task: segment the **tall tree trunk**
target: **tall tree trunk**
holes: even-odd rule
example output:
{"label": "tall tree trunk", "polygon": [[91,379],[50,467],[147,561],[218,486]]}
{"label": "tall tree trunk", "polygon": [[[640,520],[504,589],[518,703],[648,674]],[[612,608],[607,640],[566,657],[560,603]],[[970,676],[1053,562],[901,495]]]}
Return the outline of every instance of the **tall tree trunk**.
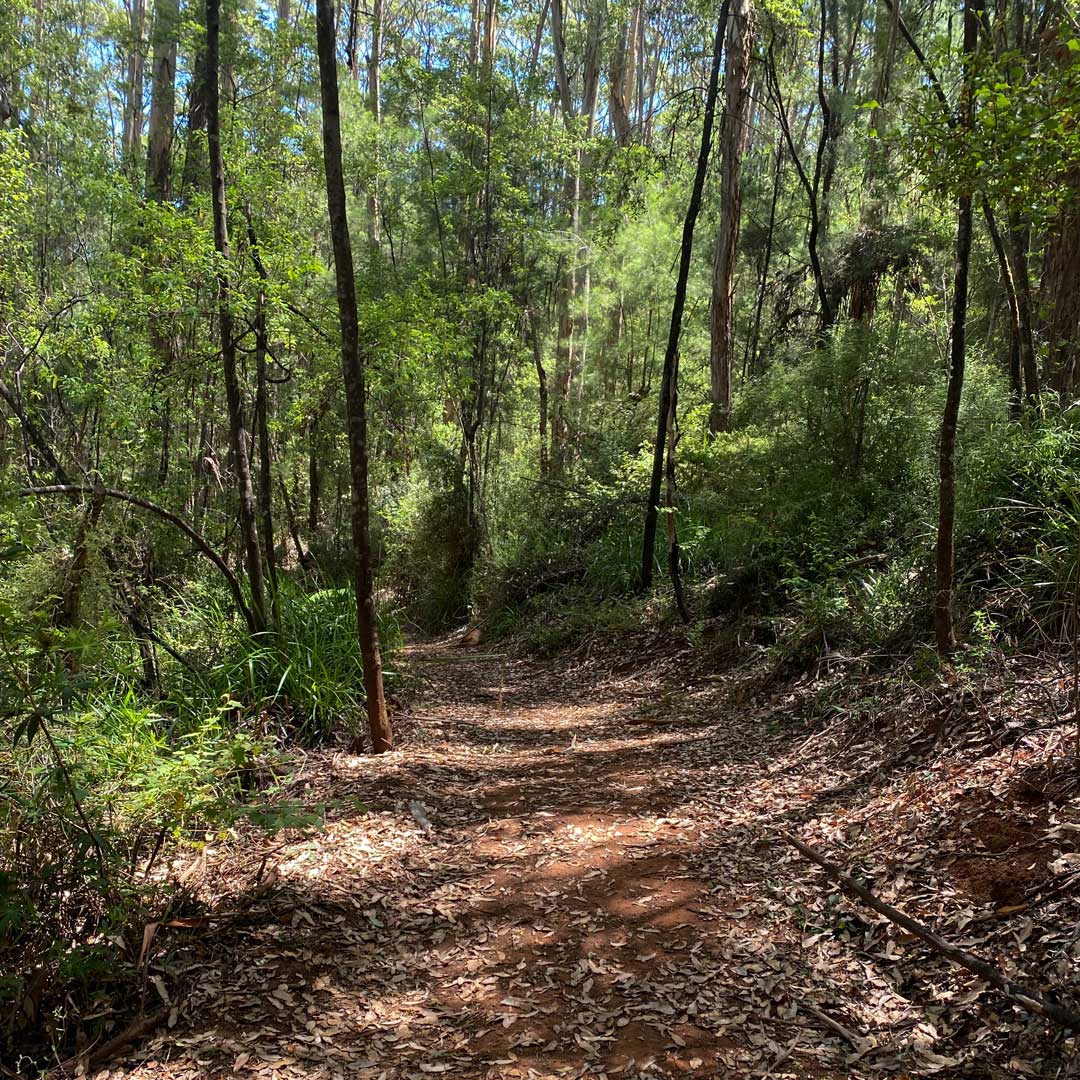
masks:
{"label": "tall tree trunk", "polygon": [[683,622],[689,624],[691,620],[685,597],[682,580],[681,553],[675,516],[676,460],[676,450],[678,439],[677,410],[678,406],[678,356],[676,355],[671,384],[670,406],[667,424],[667,449],[665,471],[665,515],[668,540],[668,566],[676,607]]}
{"label": "tall tree trunk", "polygon": [[129,167],[133,165],[138,155],[143,125],[144,57],[143,46],[146,0],[129,0],[129,22],[131,37],[128,55],[121,146],[124,160]]}
{"label": "tall tree trunk", "polygon": [[730,430],[732,382],[735,349],[733,309],[735,271],[742,205],[742,168],[749,128],[749,70],[752,39],[750,0],[732,0],[730,24],[727,31],[726,66],[724,79],[726,107],[721,129],[722,153],[720,202],[720,223],[714,260],[710,322],[710,351],[711,401],[709,428],[711,434]]}
{"label": "tall tree trunk", "polygon": [[269,276],[262,259],[250,206],[245,204],[249,248],[259,281],[254,317],[256,384],[255,419],[259,466],[259,480],[257,492],[258,519],[267,576],[270,585],[272,613],[275,625],[279,625],[278,582],[272,504],[272,474],[269,426],[269,398],[267,374],[267,357],[270,345],[266,313],[266,288]]}
{"label": "tall tree trunk", "polygon": [[373,0],[371,20],[371,47],[367,62],[368,72],[368,106],[375,124],[375,156],[373,174],[370,179],[367,200],[368,222],[368,238],[373,251],[380,244],[380,204],[378,191],[381,125],[382,121],[381,80],[382,47],[383,39],[384,0]]}
{"label": "tall tree trunk", "polygon": [[207,129],[207,98],[208,78],[207,57],[204,49],[198,47],[192,63],[192,73],[188,88],[188,100],[184,167],[182,175],[180,194],[185,201],[189,194],[203,185],[207,164],[201,136]]}
{"label": "tall tree trunk", "polygon": [[[862,199],[860,209],[860,231],[871,243],[880,231],[886,215],[888,148],[881,135],[885,118],[884,108],[889,96],[898,35],[899,8],[895,4],[891,11],[885,8],[886,22],[879,16],[875,29],[874,49],[877,65],[873,94],[874,105],[870,111],[868,126],[868,142],[862,178]],[[868,267],[850,282],[849,318],[870,325],[877,307],[880,274],[875,267]]]}
{"label": "tall tree trunk", "polygon": [[349,19],[345,50],[345,58],[347,67],[353,79],[359,81],[360,76],[359,59],[359,42],[360,38],[359,25],[360,9],[359,0],[349,0],[348,7]]}
{"label": "tall tree trunk", "polygon": [[152,31],[152,76],[151,105],[146,165],[146,189],[148,199],[165,202],[171,196],[171,155],[175,110],[175,88],[178,32],[179,28],[179,0],[155,0]]}
{"label": "tall tree trunk", "polygon": [[590,0],[586,14],[587,24],[582,70],[580,109],[574,97],[574,88],[566,64],[563,0],[551,0],[551,25],[554,65],[561,113],[568,136],[577,142],[574,164],[565,173],[563,184],[563,203],[570,220],[571,248],[563,260],[556,289],[558,329],[554,381],[555,400],[551,412],[551,470],[560,473],[567,463],[570,451],[569,401],[583,352],[588,310],[574,311],[583,282],[588,278],[586,255],[581,240],[583,230],[584,176],[588,168],[587,143],[593,132],[599,87],[601,34],[607,17],[605,0]]}
{"label": "tall tree trunk", "polygon": [[539,456],[539,473],[542,478],[547,477],[549,470],[548,445],[549,403],[548,378],[543,362],[543,352],[539,326],[539,318],[536,312],[530,309],[528,315],[534,362],[538,383],[538,414]]}
{"label": "tall tree trunk", "polygon": [[724,37],[727,24],[730,0],[723,0],[714,39],[711,68],[705,103],[701,139],[695,177],[683,225],[679,265],[659,396],[656,437],[654,441],[652,470],[644,525],[640,583],[642,590],[652,586],[658,513],[664,469],[664,461],[680,336],[692,253],[694,230],[699,212],[710,153]]}
{"label": "tall tree trunk", "polygon": [[752,374],[759,369],[758,350],[763,309],[774,244],[776,217],[783,171],[784,141],[782,132],[778,138],[776,147],[770,210],[757,294],[752,332],[748,344],[744,365]]}
{"label": "tall tree trunk", "polygon": [[[965,372],[969,264],[972,240],[972,192],[963,189],[958,197],[956,260],[950,349],[950,367],[939,445],[939,508],[936,550],[936,584],[933,613],[936,644],[941,653],[948,654],[955,648],[954,612],[955,538],[955,452],[958,419]],[[973,61],[983,0],[965,0],[963,42],[965,72],[958,112],[959,128],[969,130],[974,122]]]}
{"label": "tall tree trunk", "polygon": [[311,422],[308,434],[308,465],[309,481],[308,516],[309,542],[313,542],[318,535],[320,526],[322,475],[319,459],[317,442],[318,420],[317,415]]}
{"label": "tall tree trunk", "polygon": [[1028,408],[1037,414],[1040,409],[1041,395],[1037,357],[1034,341],[1034,324],[1032,292],[1028,262],[1029,230],[1015,213],[1010,213],[1006,242],[1008,258],[1015,286],[1019,332],[1020,362],[1025,400]]}
{"label": "tall tree trunk", "polygon": [[998,262],[1000,278],[1005,291],[1009,315],[1009,349],[1007,366],[1010,384],[1010,416],[1014,421],[1021,418],[1023,407],[1023,382],[1021,352],[1021,328],[1017,295],[1011,262],[990,202],[984,193],[981,200],[984,218]]}
{"label": "tall tree trunk", "polygon": [[369,531],[368,464],[365,372],[360,343],[353,260],[347,216],[345,183],[343,177],[337,65],[335,44],[333,0],[316,0],[316,19],[328,212],[335,264],[350,461],[352,538],[359,644],[362,659],[369,730],[373,752],[380,753],[392,748],[393,738],[385,703],[374,597],[374,580]]}
{"label": "tall tree trunk", "polygon": [[609,69],[609,114],[617,145],[624,148],[629,145],[633,130],[632,113],[634,88],[636,81],[637,46],[642,5],[638,0],[628,13],[628,22],[621,26],[611,51]]}
{"label": "tall tree trunk", "polygon": [[[573,242],[572,249],[561,257],[556,287],[556,319],[557,323],[553,388],[555,399],[551,416],[551,445],[549,460],[552,471],[557,474],[563,470],[568,439],[567,406],[575,361],[574,324],[572,308],[577,292],[577,268],[580,197],[581,192],[579,162],[575,161],[563,177],[563,205],[569,217]],[[563,0],[551,0],[551,33],[556,82],[564,125],[572,137],[576,127],[576,111],[570,78],[566,67]]]}
{"label": "tall tree trunk", "polygon": [[[814,180],[808,176],[796,149],[786,108],[783,98],[773,49],[770,44],[767,58],[766,73],[776,106],[777,118],[799,180],[807,196],[810,221],[807,239],[807,250],[821,312],[822,336],[835,322],[835,314],[828,292],[818,249],[820,230],[819,204],[818,197],[821,170],[828,126],[827,116],[822,119],[822,133],[818,143]],[[819,38],[819,100],[824,101],[821,85],[821,67],[824,62],[824,37]]]}
{"label": "tall tree trunk", "polygon": [[248,452],[248,437],[244,427],[243,408],[238,372],[228,266],[229,248],[224,171],[220,126],[219,89],[220,0],[206,0],[207,126],[215,246],[221,262],[218,278],[218,316],[232,455],[237,477],[241,541],[252,594],[252,608],[256,632],[266,629],[266,614],[262,554],[258,532],[255,501]]}
{"label": "tall tree trunk", "polygon": [[[152,34],[152,70],[151,103],[146,163],[146,196],[149,201],[162,203],[171,197],[171,155],[175,110],[175,84],[179,19],[179,0],[156,0],[153,15]],[[170,327],[161,324],[167,321],[151,313],[149,332],[151,344],[158,358],[162,374],[167,378],[173,369],[179,346],[176,335]],[[161,450],[158,467],[158,485],[164,487],[169,475],[172,413],[171,391],[166,381],[160,417],[161,435]]]}

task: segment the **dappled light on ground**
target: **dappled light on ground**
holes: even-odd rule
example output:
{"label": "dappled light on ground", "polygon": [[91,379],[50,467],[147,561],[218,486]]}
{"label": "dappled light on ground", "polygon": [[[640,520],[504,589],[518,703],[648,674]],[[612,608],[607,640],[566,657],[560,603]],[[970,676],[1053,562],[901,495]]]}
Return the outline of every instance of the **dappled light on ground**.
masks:
{"label": "dappled light on ground", "polygon": [[[817,873],[775,840],[775,830],[812,822],[835,838],[919,826],[934,799],[934,783],[919,773],[920,751],[837,767],[795,723],[778,724],[775,708],[735,707],[717,687],[679,694],[622,680],[603,668],[573,670],[423,646],[411,652],[422,685],[399,749],[375,759],[324,752],[306,757],[292,792],[330,807],[325,832],[287,836],[207,860],[201,871],[221,913],[196,936],[173,935],[150,966],[191,988],[165,1029],[113,1070],[148,1079],[238,1076],[300,1078],[789,1076],[916,1075],[978,1062],[992,1048],[995,1004],[969,976],[918,954],[907,940],[825,887]],[[884,893],[895,897],[920,871],[921,851],[907,850]],[[962,865],[942,890],[950,916],[972,906],[961,892],[972,873]],[[980,1001],[980,1013],[952,1014],[947,1003]],[[1012,1016],[1018,1048],[1034,1035]],[[419,802],[430,829],[409,809]]]}

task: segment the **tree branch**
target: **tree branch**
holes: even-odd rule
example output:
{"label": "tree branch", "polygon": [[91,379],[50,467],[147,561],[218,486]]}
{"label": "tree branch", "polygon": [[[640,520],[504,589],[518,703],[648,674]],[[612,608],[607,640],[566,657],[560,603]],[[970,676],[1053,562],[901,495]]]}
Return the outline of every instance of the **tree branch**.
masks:
{"label": "tree branch", "polygon": [[123,501],[149,511],[172,524],[186,535],[200,552],[214,564],[226,580],[237,606],[249,628],[254,630],[254,623],[251,612],[245,600],[240,583],[223,558],[214,550],[206,539],[178,515],[142,497],[115,489],[101,487],[66,484],[44,486],[20,489],[18,494],[23,497],[32,496],[66,495],[87,497],[94,496],[103,496]]}
{"label": "tree branch", "polygon": [[946,941],[927,927],[898,909],[878,899],[869,889],[855,881],[837,865],[788,832],[780,832],[781,837],[811,861],[819,866],[846,891],[860,899],[869,907],[919,938],[937,952],[977,975],[1024,1009],[1054,1022],[1063,1027],[1080,1032],[1080,1015],[1071,1009],[1043,995],[1040,991],[1012,981],[998,969],[985,961]]}

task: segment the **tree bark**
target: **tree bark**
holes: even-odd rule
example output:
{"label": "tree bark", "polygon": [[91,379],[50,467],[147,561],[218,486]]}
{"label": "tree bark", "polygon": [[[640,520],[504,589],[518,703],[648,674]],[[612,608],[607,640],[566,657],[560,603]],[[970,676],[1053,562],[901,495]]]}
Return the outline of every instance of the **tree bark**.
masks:
{"label": "tree bark", "polygon": [[278,584],[272,502],[272,475],[269,427],[269,398],[267,374],[267,357],[270,345],[266,311],[266,287],[269,276],[262,259],[250,207],[245,205],[250,254],[259,280],[254,321],[256,380],[255,420],[259,465],[259,480],[257,492],[257,512],[266,570],[271,592],[271,607],[275,625],[279,625]]}
{"label": "tree bark", "polygon": [[652,470],[644,526],[640,581],[641,590],[652,586],[658,513],[661,494],[668,426],[693,244],[694,229],[699,212],[710,153],[724,37],[727,25],[730,0],[723,0],[714,38],[712,61],[703,118],[701,139],[695,177],[683,225],[679,267],[659,395],[656,437],[654,441]]}
{"label": "tree bark", "polygon": [[229,249],[223,155],[220,130],[219,83],[220,0],[206,0],[207,125],[215,247],[220,261],[218,276],[218,318],[232,457],[237,479],[241,540],[252,596],[252,609],[257,633],[267,628],[262,554],[258,532],[256,508],[248,452],[248,436],[244,427],[241,391],[239,382],[229,277]]}
{"label": "tree bark", "polygon": [[360,346],[353,259],[347,217],[345,184],[343,179],[337,66],[334,27],[333,0],[316,0],[316,19],[328,212],[335,264],[350,459],[352,544],[353,548],[358,631],[367,700],[368,723],[373,753],[381,753],[392,748],[393,736],[386,710],[376,619],[373,572],[369,528],[367,423],[364,359]]}
{"label": "tree bark", "polygon": [[152,31],[152,78],[151,101],[146,167],[146,189],[148,198],[155,201],[167,201],[171,194],[171,155],[175,110],[175,84],[179,19],[179,0],[155,0]]}
{"label": "tree bark", "polygon": [[714,260],[710,320],[710,351],[711,401],[709,428],[711,435],[730,430],[732,385],[735,349],[733,308],[735,271],[742,205],[742,168],[749,130],[749,71],[752,40],[750,0],[733,0],[727,38],[724,84],[726,106],[721,130],[722,150],[720,205],[720,223]]}
{"label": "tree bark", "polygon": [[[942,654],[952,653],[956,643],[953,617],[955,560],[955,451],[958,419],[964,380],[966,353],[966,325],[969,269],[972,238],[972,192],[962,189],[957,202],[957,241],[948,384],[939,442],[939,507],[936,550],[936,583],[933,614],[936,645]],[[959,129],[970,129],[974,121],[974,102],[972,82],[972,67],[983,0],[965,0],[963,46],[965,71],[959,108]]]}
{"label": "tree bark", "polygon": [[143,99],[145,62],[143,51],[146,0],[129,0],[129,19],[131,38],[128,55],[126,82],[126,93],[122,131],[122,152],[125,163],[130,166],[134,163],[139,151],[143,124]]}
{"label": "tree bark", "polygon": [[378,248],[380,241],[380,205],[378,192],[380,147],[379,142],[382,119],[381,76],[384,6],[384,0],[373,0],[371,20],[371,49],[367,60],[368,76],[368,106],[376,127],[374,169],[369,184],[367,200],[368,224],[368,239],[373,250]]}

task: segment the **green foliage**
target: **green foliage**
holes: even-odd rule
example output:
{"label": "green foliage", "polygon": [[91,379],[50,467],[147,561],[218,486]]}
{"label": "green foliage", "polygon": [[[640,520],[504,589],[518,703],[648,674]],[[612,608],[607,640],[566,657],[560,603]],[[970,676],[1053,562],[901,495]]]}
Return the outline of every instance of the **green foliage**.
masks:
{"label": "green foliage", "polygon": [[[165,665],[166,691],[158,705],[182,730],[218,712],[238,727],[261,736],[310,743],[344,733],[354,735],[359,731],[364,699],[362,668],[357,644],[355,596],[351,588],[324,588],[310,594],[288,578],[281,579],[278,597],[280,628],[262,635],[253,635],[238,620],[217,585],[189,585],[184,594],[173,599],[158,619],[161,634],[187,662],[182,664],[171,658]],[[393,614],[382,609],[378,629],[381,647],[388,660],[400,648],[401,634]],[[387,678],[393,680],[392,666],[387,664]]]}
{"label": "green foliage", "polygon": [[[363,702],[353,592],[343,587],[309,593],[285,578],[278,597],[281,631],[257,640],[242,627],[215,583],[189,582],[183,594],[159,597],[156,621],[159,635],[183,661],[161,652],[157,673],[161,688],[146,684],[127,629],[108,617],[73,627],[57,626],[52,565],[23,540],[8,539],[3,548],[11,573],[0,595],[0,969],[0,1013],[10,1034],[24,1038],[48,1015],[48,1024],[62,1035],[64,994],[80,1000],[134,956],[142,926],[175,902],[173,891],[153,869],[163,844],[194,844],[209,830],[222,835],[246,825],[271,830],[319,827],[325,809],[281,797],[278,780],[289,775],[283,754],[296,742],[356,732]],[[389,615],[379,625],[384,648],[391,657],[400,637]],[[83,595],[83,617],[108,607],[105,596]]]}

